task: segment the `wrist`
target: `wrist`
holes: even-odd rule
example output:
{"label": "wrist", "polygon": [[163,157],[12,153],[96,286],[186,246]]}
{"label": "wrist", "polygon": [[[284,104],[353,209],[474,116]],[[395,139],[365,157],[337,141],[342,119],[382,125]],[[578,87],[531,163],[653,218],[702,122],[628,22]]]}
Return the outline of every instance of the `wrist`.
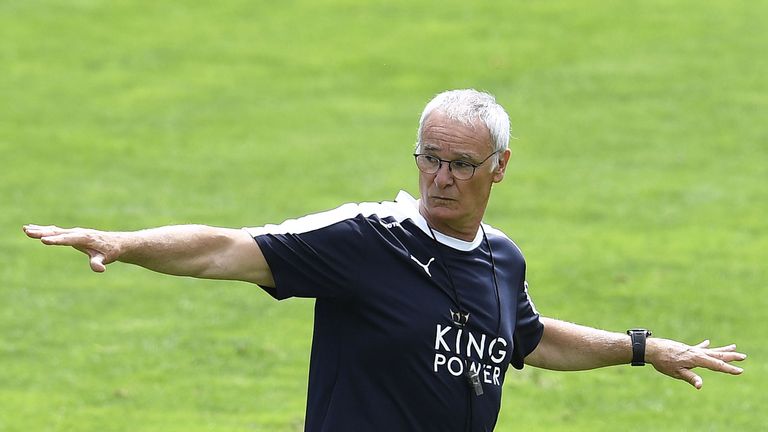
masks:
{"label": "wrist", "polygon": [[661,351],[660,344],[661,339],[653,337],[646,338],[646,346],[645,359],[646,363],[651,364],[656,364],[657,362],[659,352]]}
{"label": "wrist", "polygon": [[124,232],[104,232],[104,243],[110,246],[109,252],[114,261],[118,261],[126,263],[136,264],[140,259],[139,251],[141,250],[142,239],[140,235],[140,231],[126,231]]}

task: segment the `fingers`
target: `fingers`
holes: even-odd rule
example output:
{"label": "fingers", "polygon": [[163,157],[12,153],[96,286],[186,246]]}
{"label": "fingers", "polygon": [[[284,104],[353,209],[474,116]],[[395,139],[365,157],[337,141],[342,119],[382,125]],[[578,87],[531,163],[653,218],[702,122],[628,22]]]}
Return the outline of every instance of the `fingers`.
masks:
{"label": "fingers", "polygon": [[90,268],[95,272],[101,273],[105,271],[107,263],[114,261],[114,258],[110,259],[107,256],[109,252],[104,243],[94,236],[95,231],[86,229],[78,228],[66,229],[51,225],[49,226],[31,225],[23,225],[23,230],[30,238],[39,239],[43,244],[50,245],[70,246],[88,255]]}
{"label": "fingers", "polygon": [[694,346],[701,348],[706,348],[710,345],[710,341],[709,340],[705,340],[700,343]]}
{"label": "fingers", "polygon": [[710,357],[707,362],[706,360],[701,366],[711,370],[716,371],[727,373],[734,375],[738,375],[742,373],[743,369],[739,367],[732,365],[725,361]]}
{"label": "fingers", "polygon": [[730,364],[730,362],[738,361],[742,361],[746,359],[747,355],[743,353],[736,352],[736,344],[732,344],[726,346],[703,350],[708,357],[702,366],[712,370],[737,375],[743,373],[743,369],[739,367]]}
{"label": "fingers", "polygon": [[[729,346],[708,350],[703,358],[692,367],[703,367],[715,371],[738,375],[742,373],[744,369],[729,364],[730,361],[740,361],[745,359],[746,355],[742,353],[732,352],[735,348],[734,344]],[[701,389],[703,385],[703,379],[689,368],[683,368],[678,371],[679,378],[689,383],[697,389]],[[696,345],[701,346],[702,344]]]}
{"label": "fingers", "polygon": [[720,347],[708,348],[710,341],[706,340],[694,346],[693,348],[703,348],[700,350],[693,350],[693,352],[702,352],[707,356],[727,362],[738,361],[746,360],[747,354],[736,352],[736,345],[732,344]]}
{"label": "fingers", "polygon": [[703,367],[715,371],[737,375],[741,374],[743,370],[742,368],[732,365],[728,362],[742,360],[746,357],[744,354],[732,352],[722,352],[705,350],[693,359],[693,367]]}
{"label": "fingers", "polygon": [[709,348],[710,340],[705,340],[698,344],[693,346],[686,345],[678,342],[663,339],[659,339],[654,342],[655,354],[652,365],[660,372],[675,378],[686,381],[699,390],[703,384],[703,379],[696,373],[692,371],[696,368],[705,368],[713,371],[735,375],[743,374],[743,369],[730,363],[744,360],[748,356],[736,351],[736,345],[732,344],[720,347]]}
{"label": "fingers", "polygon": [[61,234],[70,231],[53,225],[47,226],[41,226],[32,224],[28,224],[23,226],[23,230],[28,237],[33,238],[39,239],[43,237]]}
{"label": "fingers", "polygon": [[710,356],[726,362],[738,361],[742,361],[746,359],[747,355],[743,353],[736,352],[731,350],[726,351],[710,350],[706,352]]}
{"label": "fingers", "polygon": [[711,351],[720,352],[728,352],[735,351],[736,347],[735,343],[727,346],[712,348],[708,349]]}
{"label": "fingers", "polygon": [[52,245],[75,246],[83,244],[87,239],[87,237],[80,233],[72,232],[67,233],[63,233],[51,235],[45,235],[40,238],[41,242],[47,245]]}
{"label": "fingers", "polygon": [[84,245],[88,242],[88,238],[86,234],[85,230],[78,228],[66,229],[55,226],[24,225],[23,231],[31,238],[39,239],[43,243],[47,245],[54,245],[75,246]]}
{"label": "fingers", "polygon": [[733,375],[739,375],[743,373],[743,369],[720,360],[717,360],[716,366],[712,367],[704,366],[711,370],[726,373]]}
{"label": "fingers", "polygon": [[66,229],[51,225],[50,226],[26,225],[22,227],[28,237],[41,240],[44,244],[51,245],[66,245],[70,246],[78,244],[85,238],[82,234],[83,230],[79,228]]}

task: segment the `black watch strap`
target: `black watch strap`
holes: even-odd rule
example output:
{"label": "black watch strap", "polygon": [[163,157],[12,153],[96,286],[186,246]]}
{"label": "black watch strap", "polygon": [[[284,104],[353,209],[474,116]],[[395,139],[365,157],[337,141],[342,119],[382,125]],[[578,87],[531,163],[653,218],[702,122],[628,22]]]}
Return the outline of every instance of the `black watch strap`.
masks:
{"label": "black watch strap", "polygon": [[645,366],[645,358],[646,338],[652,335],[651,331],[644,329],[631,329],[626,332],[631,337],[632,349],[632,357],[631,366]]}

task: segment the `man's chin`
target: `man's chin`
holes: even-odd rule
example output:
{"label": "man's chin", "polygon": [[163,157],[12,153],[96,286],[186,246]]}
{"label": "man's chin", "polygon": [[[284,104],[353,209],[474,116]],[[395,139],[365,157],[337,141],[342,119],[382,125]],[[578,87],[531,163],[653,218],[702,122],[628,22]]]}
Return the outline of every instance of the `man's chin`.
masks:
{"label": "man's chin", "polygon": [[429,207],[426,209],[431,217],[436,220],[442,220],[451,219],[456,217],[457,211],[457,206],[455,201],[449,201],[445,202],[442,201],[438,202],[431,202]]}
{"label": "man's chin", "polygon": [[421,201],[422,214],[434,223],[441,221],[454,219],[458,215],[459,209],[459,203],[455,200],[434,198],[433,196]]}

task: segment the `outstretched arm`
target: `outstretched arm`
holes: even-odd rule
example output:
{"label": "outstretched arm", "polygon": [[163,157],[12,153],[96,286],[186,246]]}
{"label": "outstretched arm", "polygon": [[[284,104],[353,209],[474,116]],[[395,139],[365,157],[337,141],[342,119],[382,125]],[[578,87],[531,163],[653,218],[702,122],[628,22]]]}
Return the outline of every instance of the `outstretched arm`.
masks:
{"label": "outstretched arm", "polygon": [[274,286],[273,277],[259,246],[244,230],[195,225],[168,226],[131,232],[110,232],[79,228],[68,229],[52,226],[24,225],[23,230],[30,238],[39,239],[46,245],[70,246],[89,256],[91,269],[96,272],[105,272],[107,264],[118,261],[134,264],[155,271],[167,274],[212,279],[241,280],[265,286]]}
{"label": "outstretched arm", "polygon": [[[525,363],[532,366],[555,370],[584,370],[630,363],[632,358],[631,340],[628,335],[600,330],[553,319],[541,317],[544,328],[544,334],[537,348],[525,358]],[[700,366],[715,371],[737,375],[742,373],[742,369],[729,363],[744,360],[746,355],[735,351],[735,345],[708,349],[709,340],[693,346],[666,339],[652,337],[647,339],[645,361],[652,364],[657,371],[674,378],[684,380],[698,389],[704,384],[701,378],[691,370]]]}

